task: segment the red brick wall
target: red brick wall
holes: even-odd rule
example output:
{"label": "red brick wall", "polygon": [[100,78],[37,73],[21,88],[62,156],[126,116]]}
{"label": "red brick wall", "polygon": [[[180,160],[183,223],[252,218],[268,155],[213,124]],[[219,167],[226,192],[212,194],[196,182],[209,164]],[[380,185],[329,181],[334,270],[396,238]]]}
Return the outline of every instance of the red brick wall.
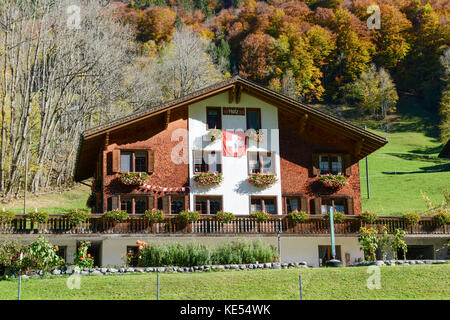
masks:
{"label": "red brick wall", "polygon": [[[124,185],[118,181],[119,173],[112,173],[112,151],[117,148],[134,149],[132,148],[140,149],[149,148],[154,150],[154,171],[150,176],[148,184],[166,187],[178,187],[187,186],[189,182],[188,169],[188,163],[175,164],[171,159],[172,148],[181,142],[171,140],[172,133],[177,129],[183,129],[187,130],[188,120],[188,107],[182,107],[171,111],[170,121],[166,130],[165,127],[166,117],[166,113],[160,114],[140,122],[115,131],[110,134],[108,148],[103,152],[104,196],[104,210],[106,210],[107,200],[112,194],[121,193],[140,193],[139,189],[131,186]],[[153,194],[150,192],[144,192],[144,194]]]}
{"label": "red brick wall", "polygon": [[300,118],[290,113],[278,110],[279,124],[280,152],[281,189],[283,194],[303,194],[308,197],[308,208],[309,212],[314,212],[313,204],[312,200],[319,195],[331,194],[340,195],[347,195],[353,198],[353,210],[354,214],[361,214],[360,184],[358,163],[353,164],[351,169],[352,173],[348,180],[348,184],[344,187],[335,193],[331,193],[318,182],[318,177],[312,176],[313,153],[322,151],[351,153],[354,148],[352,140],[340,135],[313,125],[307,121],[307,126],[302,135],[298,135]]}

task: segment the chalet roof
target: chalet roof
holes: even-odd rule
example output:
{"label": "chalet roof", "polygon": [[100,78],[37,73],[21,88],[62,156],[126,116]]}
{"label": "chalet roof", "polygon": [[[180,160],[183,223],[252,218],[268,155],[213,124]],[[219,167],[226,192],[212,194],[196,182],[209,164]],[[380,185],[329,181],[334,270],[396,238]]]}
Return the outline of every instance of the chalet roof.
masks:
{"label": "chalet roof", "polygon": [[357,143],[361,144],[360,158],[364,157],[386,144],[387,140],[377,135],[353,125],[347,122],[322,112],[312,107],[271,90],[239,76],[235,76],[225,81],[219,82],[187,95],[152,108],[117,119],[106,124],[94,127],[85,131],[81,137],[75,169],[75,181],[81,181],[93,176],[94,168],[93,164],[97,158],[98,152],[104,143],[104,138],[105,134],[148,118],[175,108],[188,105],[215,95],[231,90],[240,90],[263,100],[283,109],[303,115],[308,115],[308,119],[339,129],[342,134],[351,137]]}

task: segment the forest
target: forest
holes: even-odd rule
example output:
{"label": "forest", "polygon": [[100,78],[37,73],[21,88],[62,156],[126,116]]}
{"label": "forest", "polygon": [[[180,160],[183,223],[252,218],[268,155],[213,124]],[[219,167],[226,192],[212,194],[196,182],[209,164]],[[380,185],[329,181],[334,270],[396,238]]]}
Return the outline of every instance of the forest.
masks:
{"label": "forest", "polygon": [[3,0],[0,6],[0,198],[6,200],[21,196],[27,178],[27,188],[32,194],[73,186],[73,172],[81,133],[86,129],[134,112],[144,110],[237,74],[304,103],[351,106],[360,117],[367,117],[378,121],[395,112],[399,96],[413,96],[427,112],[440,118],[440,140],[444,143],[450,138],[450,2],[446,0],[275,0],[265,1],[243,0],[133,0],[127,1]]}

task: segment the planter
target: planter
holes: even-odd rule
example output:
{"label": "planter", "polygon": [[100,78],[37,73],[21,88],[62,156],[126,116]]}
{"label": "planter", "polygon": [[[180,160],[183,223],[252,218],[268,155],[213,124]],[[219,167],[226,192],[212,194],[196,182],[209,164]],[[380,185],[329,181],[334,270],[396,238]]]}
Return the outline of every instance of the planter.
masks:
{"label": "planter", "polygon": [[112,226],[107,230],[114,232],[112,233],[129,233],[130,229],[130,223],[128,222],[111,222]]}
{"label": "planter", "polygon": [[249,183],[259,188],[264,188],[272,185],[278,181],[278,180],[274,174],[263,174],[257,173],[255,174],[251,174],[248,178]]}
{"label": "planter", "polygon": [[215,186],[219,185],[222,181],[223,177],[222,173],[216,172],[203,172],[195,175],[194,175],[193,179],[199,187],[206,187]]}
{"label": "planter", "polygon": [[341,175],[336,175],[329,174],[319,177],[319,181],[321,182],[323,186],[331,190],[336,191],[340,189],[345,186],[348,182],[347,178],[345,176]]}

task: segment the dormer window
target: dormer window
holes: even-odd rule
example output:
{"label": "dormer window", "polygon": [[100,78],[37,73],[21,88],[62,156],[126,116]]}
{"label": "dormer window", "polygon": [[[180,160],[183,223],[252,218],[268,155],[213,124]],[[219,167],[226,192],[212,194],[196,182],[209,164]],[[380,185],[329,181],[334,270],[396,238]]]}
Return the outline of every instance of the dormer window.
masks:
{"label": "dormer window", "polygon": [[323,154],[319,155],[319,161],[320,175],[331,174],[335,175],[342,174],[343,174],[343,165],[342,156],[338,155],[328,154]]}
{"label": "dormer window", "polygon": [[120,162],[121,172],[147,172],[147,152],[121,151],[120,156]]}

